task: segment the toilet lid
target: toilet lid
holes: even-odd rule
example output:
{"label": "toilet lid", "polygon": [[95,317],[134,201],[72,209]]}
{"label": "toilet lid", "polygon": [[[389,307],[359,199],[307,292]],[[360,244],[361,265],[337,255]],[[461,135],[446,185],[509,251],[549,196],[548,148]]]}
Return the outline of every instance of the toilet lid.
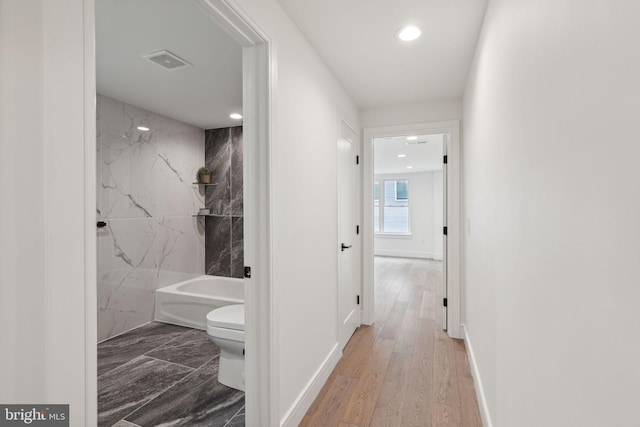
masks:
{"label": "toilet lid", "polygon": [[244,331],[245,327],[244,325],[245,321],[244,316],[244,304],[238,304],[236,305],[227,305],[213,310],[207,314],[207,324],[213,327],[224,328]]}

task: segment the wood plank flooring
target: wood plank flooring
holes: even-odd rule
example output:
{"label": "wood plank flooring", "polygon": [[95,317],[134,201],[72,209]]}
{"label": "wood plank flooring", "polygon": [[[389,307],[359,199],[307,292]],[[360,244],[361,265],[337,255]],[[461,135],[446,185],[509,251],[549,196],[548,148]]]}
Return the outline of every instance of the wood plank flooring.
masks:
{"label": "wood plank flooring", "polygon": [[391,427],[456,426],[471,427],[482,426],[464,341],[452,339],[442,330],[442,261],[378,257],[375,261],[376,293],[375,325],[359,327],[345,348],[341,359],[299,426],[360,427]]}

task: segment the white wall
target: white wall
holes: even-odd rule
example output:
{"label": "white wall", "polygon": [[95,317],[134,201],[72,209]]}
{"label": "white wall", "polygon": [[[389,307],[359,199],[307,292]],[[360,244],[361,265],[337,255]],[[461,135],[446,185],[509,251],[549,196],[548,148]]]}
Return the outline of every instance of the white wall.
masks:
{"label": "white wall", "polygon": [[433,122],[451,120],[458,120],[462,118],[462,100],[457,98],[439,100],[417,104],[400,105],[368,109],[361,111],[361,124],[363,128],[378,127],[406,124]]}
{"label": "white wall", "polygon": [[[85,207],[92,205],[95,213],[95,199],[85,193],[85,175],[93,184],[94,170],[90,163],[85,167],[85,159],[95,159],[95,144],[90,140],[85,144],[85,132],[90,135],[96,131],[84,127],[85,84],[92,85],[84,79],[83,4],[82,0],[1,0],[0,5],[0,112],[0,196],[3,206],[0,224],[0,320],[3,330],[0,339],[0,379],[0,400],[4,403],[70,403],[73,427],[84,426],[85,398],[96,391],[85,388],[85,371],[95,370],[95,353],[85,351],[86,341],[95,343],[95,330],[85,330],[85,296],[95,295],[95,289],[85,288],[86,281],[95,267],[95,260],[84,258],[85,232],[90,229],[95,233],[95,224],[85,224]],[[96,406],[92,398],[85,402],[89,407]]]}
{"label": "white wall", "polygon": [[638,338],[640,287],[640,169],[637,165],[640,153],[636,135],[640,112],[640,57],[638,53],[640,3],[635,0],[569,0],[563,1],[491,0],[464,97],[464,158],[465,216],[470,233],[465,233],[464,267],[466,308],[464,321],[493,426],[637,426],[637,398],[640,394],[640,342]]}
{"label": "white wall", "polygon": [[[436,223],[442,224],[442,173],[440,170],[440,188],[435,187],[435,172],[425,172],[406,174],[376,175],[374,179],[409,179],[409,200],[410,236],[385,236],[377,233],[374,238],[374,255],[420,258],[442,258],[442,241],[440,237],[440,248],[436,247],[436,235],[443,233],[440,227],[440,233],[436,234]],[[435,210],[437,201],[439,201],[440,211]]]}
{"label": "white wall", "polygon": [[237,0],[238,4],[246,11],[272,40],[277,70],[274,111],[276,128],[273,137],[272,159],[273,279],[278,307],[280,367],[280,411],[284,418],[337,342],[337,199],[336,168],[338,131],[336,111],[342,112],[356,130],[359,126],[357,108],[275,0]]}

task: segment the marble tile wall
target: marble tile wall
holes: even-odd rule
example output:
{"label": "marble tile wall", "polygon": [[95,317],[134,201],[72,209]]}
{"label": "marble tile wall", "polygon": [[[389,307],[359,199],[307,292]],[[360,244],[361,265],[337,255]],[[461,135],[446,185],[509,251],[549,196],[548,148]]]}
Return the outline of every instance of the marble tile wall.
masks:
{"label": "marble tile wall", "polygon": [[[101,341],[152,320],[155,301],[155,290],[159,287],[200,275],[205,271],[204,222],[191,216],[204,205],[204,190],[194,185],[197,169],[204,164],[204,130],[170,119],[111,98],[99,95],[97,101],[97,217],[108,225],[98,231],[98,339]],[[137,126],[147,126],[149,131],[138,130]]]}
{"label": "marble tile wall", "polygon": [[206,217],[206,245],[205,252],[206,274],[229,277],[243,277],[244,260],[243,254],[243,137],[242,126],[227,128],[205,130],[205,164],[213,170],[212,182],[219,185],[206,187],[205,206],[210,209],[212,216]]}

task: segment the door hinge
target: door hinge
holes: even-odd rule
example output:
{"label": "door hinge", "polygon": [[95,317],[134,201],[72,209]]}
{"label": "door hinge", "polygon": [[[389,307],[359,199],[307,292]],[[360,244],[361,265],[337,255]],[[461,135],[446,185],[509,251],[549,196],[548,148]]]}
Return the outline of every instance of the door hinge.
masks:
{"label": "door hinge", "polygon": [[446,307],[448,306],[448,302],[447,298],[444,298],[443,301],[443,306]]}
{"label": "door hinge", "polygon": [[360,303],[360,297],[361,296],[357,295],[357,305],[361,304]]}
{"label": "door hinge", "polygon": [[443,159],[443,163],[446,164],[448,163],[448,159],[447,155],[444,155]]}
{"label": "door hinge", "polygon": [[447,226],[444,226],[443,229],[443,234],[446,235],[448,234]]}
{"label": "door hinge", "polygon": [[245,266],[244,269],[244,277],[247,278],[251,278],[251,267],[249,266]]}
{"label": "door hinge", "polygon": [[356,228],[356,234],[359,235],[359,225],[357,225]]}
{"label": "door hinge", "polygon": [[359,155],[356,155],[356,164],[359,165]]}

